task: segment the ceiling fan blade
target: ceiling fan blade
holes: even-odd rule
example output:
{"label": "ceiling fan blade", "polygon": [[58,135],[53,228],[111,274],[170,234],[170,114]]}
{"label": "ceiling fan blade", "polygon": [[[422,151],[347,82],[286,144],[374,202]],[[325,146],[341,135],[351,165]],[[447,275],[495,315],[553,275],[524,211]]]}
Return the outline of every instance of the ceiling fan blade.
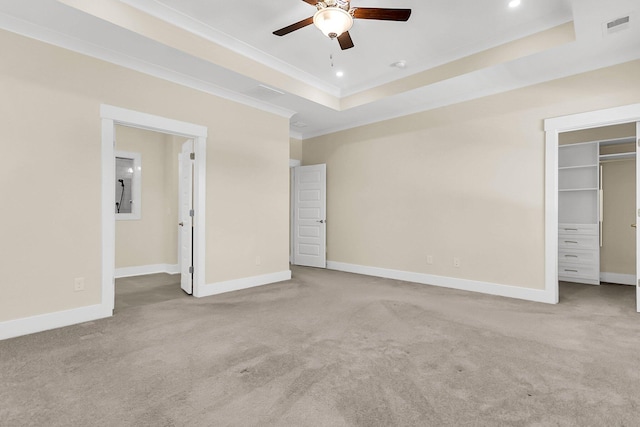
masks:
{"label": "ceiling fan blade", "polygon": [[343,33],[337,38],[340,46],[342,50],[350,49],[350,48],[354,47],[354,45],[350,35],[348,31]]}
{"label": "ceiling fan blade", "polygon": [[314,6],[318,3],[318,0],[301,0],[311,5],[315,5]]}
{"label": "ceiling fan blade", "polygon": [[380,8],[355,8],[354,14],[354,18],[361,19],[387,20],[396,21],[407,21],[411,14],[411,9],[402,9]]}
{"label": "ceiling fan blade", "polygon": [[297,30],[307,26],[313,23],[313,17],[310,17],[290,25],[286,27],[280,29],[273,32],[273,34],[279,36],[283,36]]}

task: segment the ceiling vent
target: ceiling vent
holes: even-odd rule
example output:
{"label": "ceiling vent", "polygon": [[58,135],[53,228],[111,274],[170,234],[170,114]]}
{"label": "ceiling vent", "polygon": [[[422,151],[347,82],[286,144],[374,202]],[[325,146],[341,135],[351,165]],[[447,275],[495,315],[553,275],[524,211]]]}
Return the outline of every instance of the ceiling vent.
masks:
{"label": "ceiling vent", "polygon": [[628,29],[630,25],[630,16],[624,16],[603,24],[604,36],[608,35],[622,31]]}
{"label": "ceiling vent", "polygon": [[266,101],[270,101],[278,97],[285,95],[285,93],[270,87],[260,84],[255,87],[246,91],[245,94],[250,96],[256,98]]}

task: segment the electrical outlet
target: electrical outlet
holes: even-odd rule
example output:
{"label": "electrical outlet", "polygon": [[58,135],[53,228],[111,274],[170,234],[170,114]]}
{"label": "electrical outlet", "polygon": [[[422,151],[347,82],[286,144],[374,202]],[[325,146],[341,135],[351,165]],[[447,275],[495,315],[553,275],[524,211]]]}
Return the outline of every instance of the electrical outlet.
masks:
{"label": "electrical outlet", "polygon": [[432,265],[433,263],[433,256],[431,255],[427,255],[426,260],[426,261],[428,265]]}
{"label": "electrical outlet", "polygon": [[78,292],[79,291],[83,291],[85,288],[85,281],[83,277],[79,277],[81,278],[75,278],[74,281],[74,291]]}
{"label": "electrical outlet", "polygon": [[453,260],[453,266],[457,268],[459,268],[461,266],[461,262],[460,258],[456,257],[454,257]]}
{"label": "electrical outlet", "polygon": [[261,265],[261,258],[262,257],[258,256],[256,258],[256,264],[257,266]]}

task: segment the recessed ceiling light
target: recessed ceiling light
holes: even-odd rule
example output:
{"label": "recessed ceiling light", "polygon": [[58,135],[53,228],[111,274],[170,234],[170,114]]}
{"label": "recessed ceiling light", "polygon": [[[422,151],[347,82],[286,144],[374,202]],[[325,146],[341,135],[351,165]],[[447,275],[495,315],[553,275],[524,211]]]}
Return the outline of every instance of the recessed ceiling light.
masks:
{"label": "recessed ceiling light", "polygon": [[510,8],[514,8],[519,6],[521,4],[521,0],[511,0],[508,5],[509,5]]}
{"label": "recessed ceiling light", "polygon": [[343,71],[337,71],[336,74],[337,77],[343,77],[344,73]]}

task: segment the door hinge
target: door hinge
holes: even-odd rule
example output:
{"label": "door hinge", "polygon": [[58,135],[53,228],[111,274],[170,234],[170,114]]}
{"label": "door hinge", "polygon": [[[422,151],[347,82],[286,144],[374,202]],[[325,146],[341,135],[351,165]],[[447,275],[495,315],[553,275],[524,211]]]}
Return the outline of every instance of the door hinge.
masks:
{"label": "door hinge", "polygon": [[194,211],[192,208],[189,212],[189,216],[192,217],[194,217]]}
{"label": "door hinge", "polygon": [[191,153],[190,154],[190,158],[191,160],[195,160],[195,153],[193,152]]}
{"label": "door hinge", "polygon": [[189,273],[192,274],[193,274],[194,270],[194,268],[195,267],[191,266],[189,268]]}

